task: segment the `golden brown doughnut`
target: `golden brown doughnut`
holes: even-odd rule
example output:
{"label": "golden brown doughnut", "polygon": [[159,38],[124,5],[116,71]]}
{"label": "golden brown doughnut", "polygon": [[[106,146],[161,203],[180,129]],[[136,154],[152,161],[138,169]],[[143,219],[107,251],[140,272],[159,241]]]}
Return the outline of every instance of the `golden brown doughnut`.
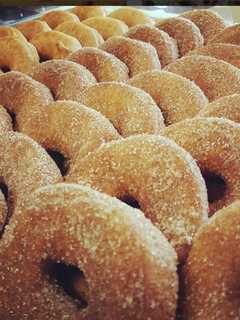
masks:
{"label": "golden brown doughnut", "polygon": [[35,67],[39,62],[39,57],[37,52],[35,48],[29,43],[25,39],[23,40],[18,37],[12,37],[7,36],[5,37],[0,37],[0,67],[4,70],[16,70],[31,75]]}
{"label": "golden brown doughnut", "polygon": [[180,17],[174,17],[166,19],[165,19],[160,22],[159,22],[155,25],[160,29],[166,32],[173,38],[177,41],[177,43],[180,55],[183,56],[187,53],[192,50],[203,46],[204,41],[199,29],[194,23],[187,19]]}
{"label": "golden brown doughnut", "polygon": [[223,18],[217,13],[213,11],[205,9],[194,9],[196,10],[191,10],[183,13],[181,16],[192,21],[195,25],[197,25],[200,30],[206,44],[209,40],[217,34],[221,32],[226,26],[226,25]]}
{"label": "golden brown doughnut", "polygon": [[240,123],[240,94],[234,94],[232,95],[223,97],[212,102],[212,103],[208,104],[206,108],[199,112],[198,116],[203,117],[213,117],[226,118],[235,122]]}
{"label": "golden brown doughnut", "polygon": [[19,30],[13,27],[7,26],[0,26],[0,38],[7,37],[15,37],[19,38],[19,39],[24,41],[26,40],[25,38]]}
{"label": "golden brown doughnut", "polygon": [[217,118],[194,118],[179,122],[170,126],[165,129],[165,135],[174,141],[190,153],[197,162],[205,179],[208,188],[209,208],[210,215],[225,206],[230,204],[240,198],[240,125],[230,120]]}
{"label": "golden brown doughnut", "polygon": [[75,7],[71,10],[74,14],[78,16],[81,21],[87,19],[91,17],[101,16],[105,16],[106,14],[104,7],[100,6],[92,6],[94,5],[87,6],[83,5],[85,6],[77,6]]}
{"label": "golden brown doughnut", "polygon": [[101,45],[104,41],[101,35],[94,29],[82,23],[78,22],[67,22],[60,24],[55,30],[65,33],[76,38],[80,43],[83,47],[97,47]]}
{"label": "golden brown doughnut", "polygon": [[219,319],[224,320],[235,320],[240,318],[238,287],[238,279],[239,253],[238,249],[240,244],[239,237],[240,211],[240,202],[238,201],[219,211],[210,219],[208,224],[204,225],[199,231],[194,241],[184,272],[184,285],[185,289],[184,302],[184,319],[189,320],[203,320],[201,319],[215,320]]}
{"label": "golden brown doughnut", "polygon": [[154,134],[158,134],[163,131],[164,125],[162,114],[152,98],[148,94],[141,90],[126,84],[113,82],[104,82],[88,87],[81,96],[80,102],[100,112],[110,120],[121,135],[125,137],[132,135],[145,133]]}
{"label": "golden brown doughnut", "polygon": [[113,55],[106,52],[100,49],[96,48],[83,48],[68,56],[68,60],[78,63],[86,67],[95,77],[99,82],[106,81],[120,81],[120,82],[128,80],[129,78],[128,74],[129,72],[128,68],[123,62]]}
{"label": "golden brown doughnut", "polygon": [[192,55],[181,58],[165,67],[165,70],[178,74],[191,80],[195,82],[203,91],[210,101],[212,101],[224,96],[230,95],[236,93],[240,93],[240,70],[228,63],[217,59],[212,57],[197,55]]}
{"label": "golden brown doughnut", "polygon": [[226,43],[231,44],[240,45],[240,24],[235,24],[230,26],[229,26],[224,29],[210,40],[209,43]]}
{"label": "golden brown doughnut", "polygon": [[99,17],[92,17],[82,21],[82,23],[83,23],[97,30],[102,36],[104,40],[108,39],[113,36],[120,36],[124,34],[124,33],[128,31],[128,28],[126,24],[120,20],[109,17],[103,17],[97,16]]}
{"label": "golden brown doughnut", "polygon": [[163,114],[164,120],[166,125],[183,120],[184,119],[193,117],[198,114],[198,112],[206,107],[208,101],[201,89],[192,82],[187,79],[175,74],[169,72],[156,70],[143,73],[130,79],[128,83],[143,90],[149,94],[150,94],[159,107]]}
{"label": "golden brown doughnut", "polygon": [[25,37],[26,39],[30,40],[38,33],[42,32],[51,31],[51,29],[45,21],[37,20],[30,20],[32,21],[28,21],[17,24],[16,27]]}
{"label": "golden brown doughnut", "polygon": [[66,58],[69,54],[74,52],[81,48],[79,41],[75,38],[64,33],[57,31],[48,31],[46,32],[42,32],[38,33],[31,39],[31,43],[35,46],[42,60],[57,59],[62,59]]}
{"label": "golden brown doughnut", "polygon": [[100,113],[79,103],[71,101],[59,101],[49,104],[47,108],[43,110],[45,118],[45,122],[41,122],[36,130],[34,132],[34,127],[30,129],[29,133],[27,132],[32,138],[43,146],[55,160],[58,164],[62,174],[64,176],[74,163],[77,157],[83,157],[100,146],[103,143],[121,138],[110,122]]}
{"label": "golden brown doughnut", "polygon": [[154,46],[158,54],[159,59],[161,63],[162,67],[174,61],[178,58],[178,48],[175,40],[172,38],[165,32],[153,26],[149,25],[137,25],[137,26],[130,28],[126,35],[127,37],[149,43]]}
{"label": "golden brown doughnut", "polygon": [[161,65],[156,50],[151,44],[136,40],[124,37],[119,36],[115,36],[107,40],[100,48],[114,55],[127,65],[129,69],[130,77],[143,72],[155,69],[161,69]]}
{"label": "golden brown doughnut", "polygon": [[180,261],[183,262],[191,245],[192,237],[202,223],[206,221],[208,208],[206,187],[199,169],[191,156],[183,149],[170,140],[160,136],[154,135],[140,135],[108,143],[102,146],[88,156],[76,162],[69,174],[66,178],[68,182],[82,183],[88,185],[97,190],[118,198],[141,209],[145,214],[165,235],[177,251]]}
{"label": "golden brown doughnut", "polygon": [[66,11],[56,10],[52,11],[51,11],[45,14],[41,17],[41,20],[45,21],[50,27],[50,28],[54,29],[59,25],[64,22],[70,21],[71,22],[79,22],[79,18],[74,14],[70,12]]}
{"label": "golden brown doughnut", "polygon": [[3,132],[11,131],[12,129],[12,121],[10,116],[6,110],[1,104],[0,106],[0,134],[5,133]]}
{"label": "golden brown doughnut", "polygon": [[146,23],[152,24],[154,23],[152,19],[146,15],[143,11],[133,7],[125,6],[126,7],[122,7],[113,11],[109,16],[113,18],[118,19],[124,22],[129,27],[142,24],[148,24]]}
{"label": "golden brown doughnut", "polygon": [[2,234],[6,220],[7,216],[7,206],[6,202],[5,197],[2,191],[0,191],[0,235]]}
{"label": "golden brown doughnut", "polygon": [[79,100],[81,95],[82,91],[91,85],[96,83],[96,79],[90,71],[83,66],[78,64],[71,61],[63,60],[59,59],[55,60],[54,59],[42,63],[36,68],[34,73],[33,78],[47,86],[51,91],[56,100]]}
{"label": "golden brown doughnut", "polygon": [[[161,232],[150,223],[139,210],[135,210],[115,199],[80,185],[58,184],[39,189],[33,194],[31,202],[22,210],[18,212],[19,219],[9,227],[1,242],[0,259],[5,262],[0,265],[0,294],[1,304],[0,315],[12,319],[20,319],[24,313],[25,320],[35,319],[36,320],[49,319],[53,320],[82,319],[110,320],[115,319],[133,319],[137,316],[139,320],[151,319],[158,320],[160,313],[162,319],[174,320],[175,316],[178,284],[176,273],[176,254]],[[56,274],[58,270],[63,272],[63,277],[75,273],[75,278],[83,277],[88,287],[89,299],[83,306],[79,292],[69,292],[70,283],[57,278]]]}

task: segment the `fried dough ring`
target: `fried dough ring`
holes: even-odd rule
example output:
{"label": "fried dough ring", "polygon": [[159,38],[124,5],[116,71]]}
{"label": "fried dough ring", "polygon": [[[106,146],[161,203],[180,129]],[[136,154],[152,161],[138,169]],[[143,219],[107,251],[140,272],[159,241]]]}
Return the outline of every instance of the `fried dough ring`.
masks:
{"label": "fried dough ring", "polygon": [[85,6],[78,6],[74,7],[71,11],[72,12],[78,16],[81,21],[92,17],[101,16],[105,16],[106,14],[104,7],[100,6],[92,6],[94,5],[87,6],[83,5]]}
{"label": "fried dough ring", "polygon": [[[0,316],[18,319],[24,314],[25,319],[50,319],[54,320],[73,319],[103,319],[107,320],[118,319],[133,319],[138,313],[138,320],[150,319],[157,320],[160,313],[162,318],[171,320],[175,318],[177,292],[176,259],[176,254],[165,238],[144,216],[139,210],[135,210],[117,200],[86,187],[79,185],[59,184],[39,189],[33,194],[31,202],[25,209],[19,212],[20,219],[7,232],[1,242],[0,260],[6,262],[0,266],[1,304]],[[65,293],[61,287],[51,280],[48,271],[55,264],[74,267],[83,271],[89,290],[89,303],[87,308],[80,310],[77,298],[75,300]],[[15,272],[6,272],[13,268]]]}
{"label": "fried dough ring", "polygon": [[146,15],[143,11],[136,8],[125,6],[126,7],[122,7],[113,11],[109,16],[110,17],[123,21],[129,27],[136,26],[134,25],[152,24],[154,23],[152,19]]}
{"label": "fried dough ring", "polygon": [[9,37],[14,37],[18,38],[23,41],[26,41],[25,37],[22,34],[18,29],[13,27],[7,26],[0,26],[0,38]]}
{"label": "fried dough ring", "polygon": [[58,10],[53,10],[55,11],[51,11],[45,14],[41,17],[41,20],[45,21],[50,27],[50,28],[54,29],[59,25],[62,23],[69,21],[70,22],[79,22],[79,18],[74,14],[70,12],[66,11]]}
{"label": "fried dough ring", "polygon": [[88,88],[84,91],[81,97],[80,102],[100,112],[110,120],[118,131],[123,137],[145,133],[154,134],[158,134],[163,131],[164,125],[163,118],[158,107],[150,96],[143,91],[126,84],[111,82],[99,83]]}
{"label": "fried dough ring", "polygon": [[37,34],[41,32],[44,32],[51,31],[51,29],[45,21],[38,20],[34,20],[32,21],[28,21],[17,24],[16,27],[25,37],[26,39],[30,40]]}
{"label": "fried dough ring", "polygon": [[206,221],[207,213],[207,195],[206,188],[199,169],[190,155],[183,149],[178,146],[173,142],[163,137],[154,135],[140,135],[113,142],[108,143],[102,146],[88,156],[76,162],[66,179],[70,182],[83,183],[97,190],[119,198],[128,203],[137,201],[138,205],[145,214],[165,235],[178,253],[179,261],[183,262],[186,257],[191,244],[191,240],[200,225]]}
{"label": "fried dough ring", "polygon": [[231,44],[240,45],[240,24],[235,24],[230,26],[229,26],[224,29],[209,41],[209,43],[226,43]]}
{"label": "fried dough ring", "polygon": [[226,62],[210,57],[198,55],[193,55],[184,57],[168,65],[165,70],[178,74],[191,80],[195,82],[203,91],[210,101],[212,101],[224,96],[230,95],[236,93],[240,93],[240,70],[237,68]]}
{"label": "fried dough ring", "polygon": [[129,80],[129,84],[139,88],[150,94],[159,107],[163,114],[164,120],[166,125],[183,120],[184,119],[193,117],[199,113],[199,111],[206,107],[208,101],[201,89],[192,82],[187,79],[175,74],[168,72],[155,70],[157,71],[149,71],[136,76]]}
{"label": "fried dough ring", "polygon": [[94,75],[98,82],[107,81],[116,81],[123,82],[129,79],[128,73],[129,73],[128,67],[120,60],[115,56],[97,48],[83,48],[68,56],[68,60],[78,63],[84,66]]}

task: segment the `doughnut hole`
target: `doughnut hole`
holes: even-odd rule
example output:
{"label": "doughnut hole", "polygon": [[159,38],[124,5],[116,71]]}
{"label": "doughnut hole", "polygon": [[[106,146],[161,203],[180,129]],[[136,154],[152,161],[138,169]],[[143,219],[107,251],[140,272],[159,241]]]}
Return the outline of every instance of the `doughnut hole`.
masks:
{"label": "doughnut hole", "polygon": [[87,308],[88,304],[89,294],[89,289],[88,284],[83,272],[80,269],[73,265],[68,265],[63,262],[57,262],[53,260],[49,259],[42,263],[42,269],[43,273],[47,278],[49,282],[56,285],[68,295],[78,305],[79,309],[83,309]]}
{"label": "doughnut hole", "polygon": [[10,72],[12,70],[8,67],[10,66],[3,66],[5,65],[1,66],[1,71],[4,73]]}
{"label": "doughnut hole", "polygon": [[208,196],[208,200],[210,204],[211,204],[222,199],[225,195],[227,187],[226,184],[225,180],[219,175],[215,173],[205,169],[202,170],[202,175],[205,181],[207,189]]}
{"label": "doughnut hole", "polygon": [[47,152],[54,161],[58,167],[62,175],[63,176],[64,176],[68,173],[69,167],[69,159],[68,159],[60,152],[56,150],[48,149],[47,148]]}
{"label": "doughnut hole", "polygon": [[13,130],[16,131],[17,131],[18,127],[17,129],[16,113],[12,111],[11,111],[8,109],[6,109],[7,112],[11,118]]}
{"label": "doughnut hole", "polygon": [[127,195],[124,195],[118,198],[120,200],[130,206],[137,209],[141,209],[140,206],[139,202],[133,197],[131,195],[125,194]]}

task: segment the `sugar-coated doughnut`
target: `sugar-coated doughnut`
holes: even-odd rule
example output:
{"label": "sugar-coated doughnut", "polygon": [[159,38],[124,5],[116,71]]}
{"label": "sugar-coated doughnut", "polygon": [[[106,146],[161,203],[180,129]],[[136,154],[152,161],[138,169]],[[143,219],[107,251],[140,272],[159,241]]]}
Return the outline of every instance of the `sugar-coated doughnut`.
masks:
{"label": "sugar-coated doughnut", "polygon": [[239,231],[240,217],[240,202],[238,201],[231,205],[217,212],[209,221],[209,223],[202,226],[193,242],[193,246],[183,273],[184,275],[184,292],[183,311],[184,319],[189,320],[203,320],[201,319],[215,320],[219,319],[224,320],[235,320],[240,318],[238,287],[239,244],[240,245]]}
{"label": "sugar-coated doughnut", "polygon": [[199,112],[201,110],[206,107],[208,101],[207,99],[199,87],[189,80],[183,77],[169,72],[156,70],[154,71],[145,72],[130,79],[128,83],[145,91],[152,97],[159,107],[163,114],[164,120],[166,125],[196,116]]}
{"label": "sugar-coated doughnut", "polygon": [[33,75],[34,79],[46,85],[51,91],[56,100],[78,100],[83,90],[89,86],[96,83],[96,80],[92,73],[85,67],[74,62],[65,60],[55,59],[40,63],[36,69]]}
{"label": "sugar-coated doughnut", "polygon": [[0,26],[0,38],[7,37],[16,37],[23,41],[26,40],[25,38],[20,31],[16,28],[8,26]]}
{"label": "sugar-coated doughnut", "polygon": [[206,44],[212,37],[221,32],[226,26],[224,19],[217,13],[213,11],[205,9],[195,9],[183,13],[181,16],[190,20],[195,24],[197,25],[200,30]]}
{"label": "sugar-coated doughnut", "polygon": [[162,67],[174,61],[178,58],[178,48],[175,40],[172,38],[165,32],[151,25],[137,25],[137,26],[130,28],[126,35],[127,37],[149,43],[154,46],[157,52],[159,59],[161,63]]}
{"label": "sugar-coated doughnut", "polygon": [[17,24],[16,27],[25,37],[26,39],[30,40],[38,33],[42,32],[51,31],[51,29],[45,21],[38,20],[34,20],[32,21],[28,21]]}
{"label": "sugar-coated doughnut", "polygon": [[150,95],[141,90],[126,84],[114,82],[104,82],[88,87],[81,96],[80,102],[100,112],[107,117],[122,136],[126,137],[132,135],[145,133],[154,134],[159,134],[164,129],[164,124],[162,115],[158,107]]}
{"label": "sugar-coated doughnut", "polygon": [[20,71],[27,74],[31,75],[35,67],[39,62],[39,57],[37,52],[35,48],[31,44],[24,40],[18,37],[7,36],[5,37],[0,37],[0,68],[7,70],[13,70]]}
{"label": "sugar-coated doughnut", "polygon": [[227,43],[231,44],[240,45],[240,24],[235,24],[230,26],[229,26],[224,29],[209,41],[211,43]]}
{"label": "sugar-coated doughnut", "polygon": [[69,54],[74,52],[81,48],[79,41],[75,38],[64,33],[57,31],[48,31],[46,32],[42,32],[38,33],[31,39],[31,43],[35,46],[42,60],[57,59],[62,59],[66,58]]}
{"label": "sugar-coated doughnut", "polygon": [[12,121],[10,116],[6,110],[1,104],[0,106],[0,134],[5,133],[3,132],[11,131],[12,129]]}
{"label": "sugar-coated doughnut", "polygon": [[187,19],[180,17],[173,17],[171,18],[165,19],[160,22],[159,22],[155,25],[162,30],[166,32],[173,38],[177,41],[179,52],[181,56],[183,56],[187,53],[192,50],[200,47],[203,46],[204,41],[199,29],[194,23]]}
{"label": "sugar-coated doughnut", "polygon": [[26,133],[30,135],[36,141],[42,145],[53,157],[58,162],[62,175],[65,175],[74,163],[77,156],[82,158],[92,151],[99,147],[103,143],[113,140],[120,139],[120,136],[109,121],[100,113],[79,103],[71,101],[58,101],[49,104],[47,108],[43,110],[45,118],[45,121],[40,123],[37,129],[31,128]]}
{"label": "sugar-coated doughnut", "polygon": [[5,197],[2,191],[0,191],[0,236],[3,231],[4,227],[4,226],[6,222],[7,214],[7,205]]}
{"label": "sugar-coated doughnut", "polygon": [[102,36],[104,40],[105,40],[113,36],[120,36],[124,34],[124,33],[128,31],[128,28],[126,24],[120,20],[109,17],[103,17],[97,16],[99,17],[92,17],[82,21],[85,24],[97,30]]}
{"label": "sugar-coated doughnut", "polygon": [[196,49],[188,53],[191,55],[195,54],[200,55],[211,56],[218,59],[223,60],[239,68],[240,68],[240,46],[236,45],[220,43],[215,43],[217,44],[210,44],[201,48]]}
{"label": "sugar-coated doughnut", "polygon": [[[22,210],[18,214],[19,219],[9,227],[0,244],[0,260],[5,262],[0,265],[0,297],[1,301],[0,316],[5,318],[20,319],[24,313],[25,320],[34,319],[38,320],[47,319],[57,320],[78,319],[104,319],[108,320],[117,319],[133,319],[137,316],[139,320],[151,319],[158,320],[160,313],[162,319],[175,320],[178,283],[176,273],[176,254],[164,236],[144,216],[140,211],[129,207],[115,199],[80,185],[68,184],[58,184],[38,189],[33,195],[31,202]],[[88,288],[88,299],[83,306],[80,292],[68,292],[72,282],[58,284],[54,270],[66,270],[74,270],[76,275],[75,279],[82,277]]]}
{"label": "sugar-coated doughnut", "polygon": [[29,127],[35,131],[39,124],[40,123],[45,121],[41,118],[43,113],[41,109],[46,107],[49,103],[53,101],[53,98],[48,88],[42,84],[34,80],[30,77],[22,73],[14,71],[13,71],[0,75],[0,104],[9,111],[13,118],[13,124],[16,130],[23,132],[27,129],[29,133]]}
{"label": "sugar-coated doughnut", "polygon": [[191,245],[192,237],[202,223],[206,221],[208,208],[206,187],[200,171],[192,157],[183,149],[178,146],[172,141],[163,137],[155,135],[138,135],[106,144],[102,146],[88,156],[76,162],[66,179],[70,182],[82,183],[88,185],[97,190],[118,198],[141,209],[145,214],[165,235],[176,250],[181,262],[185,259]]}
{"label": "sugar-coated doughnut", "polygon": [[122,61],[127,65],[129,69],[130,77],[143,72],[155,69],[161,69],[161,65],[156,50],[151,44],[136,40],[120,36],[115,36],[107,40],[100,48],[114,55]]}
{"label": "sugar-coated doughnut", "polygon": [[113,11],[109,16],[113,18],[118,19],[122,21],[128,25],[128,27],[131,27],[136,25],[145,24],[153,24],[153,20],[144,13],[143,11],[133,7],[125,6],[126,7],[122,7]]}
{"label": "sugar-coated doughnut", "polygon": [[199,112],[198,116],[203,117],[213,117],[226,118],[235,122],[240,123],[240,94],[234,94],[232,95],[223,97],[216,100],[211,103],[208,104],[206,108]]}
{"label": "sugar-coated doughnut", "polygon": [[128,80],[129,78],[128,74],[129,72],[128,68],[123,62],[113,55],[106,52],[100,49],[96,48],[83,48],[68,56],[68,60],[78,63],[84,66],[94,75],[98,82],[107,81],[118,81],[120,82]]}
{"label": "sugar-coated doughnut", "polygon": [[83,47],[97,47],[101,45],[104,41],[101,35],[94,29],[90,27],[89,26],[79,22],[66,22],[61,24],[54,30],[56,30],[65,33],[76,38],[80,43]]}
{"label": "sugar-coated doughnut", "polygon": [[50,28],[54,29],[59,25],[64,22],[70,21],[71,22],[79,22],[79,18],[74,14],[68,11],[56,10],[48,12],[41,17],[41,20],[45,21],[50,27]]}
{"label": "sugar-coated doughnut", "polygon": [[165,135],[174,141],[190,153],[197,162],[205,179],[208,189],[209,209],[209,213],[212,214],[223,207],[232,203],[240,197],[240,125],[230,120],[217,118],[194,118],[179,122],[170,126],[165,129]]}
{"label": "sugar-coated doughnut", "polygon": [[81,21],[84,20],[85,20],[91,17],[101,16],[105,16],[106,14],[104,7],[100,6],[92,6],[94,5],[87,6],[83,5],[85,6],[78,6],[74,7],[71,11],[78,16]]}
{"label": "sugar-coated doughnut", "polygon": [[192,55],[181,58],[165,67],[165,70],[178,74],[191,80],[195,82],[203,91],[210,101],[212,101],[224,96],[230,95],[236,93],[240,93],[240,70],[232,65],[226,62],[212,57],[197,55]]}

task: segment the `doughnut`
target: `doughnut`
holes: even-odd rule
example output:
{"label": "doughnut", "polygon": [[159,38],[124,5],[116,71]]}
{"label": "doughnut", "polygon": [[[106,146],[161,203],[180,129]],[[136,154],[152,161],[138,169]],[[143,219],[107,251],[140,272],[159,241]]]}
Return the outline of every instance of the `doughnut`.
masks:
{"label": "doughnut", "polygon": [[5,37],[0,37],[0,68],[6,71],[13,70],[19,71],[27,74],[31,75],[35,67],[39,62],[39,57],[37,52],[35,48],[31,44],[24,40],[18,37],[7,36]]}
{"label": "doughnut", "polygon": [[42,32],[38,33],[31,39],[31,43],[35,46],[42,60],[58,59],[62,59],[66,58],[69,54],[74,52],[81,48],[79,41],[75,38],[64,33],[57,31],[48,31],[46,32]]}
{"label": "doughnut", "polygon": [[41,122],[45,124],[44,120],[43,113],[41,109],[46,107],[49,103],[53,101],[53,98],[48,88],[42,84],[34,80],[30,77],[22,73],[13,71],[0,75],[0,104],[5,107],[12,116],[14,129],[24,132],[30,128],[33,128],[33,132],[35,132]]}
{"label": "doughnut", "polygon": [[33,78],[47,86],[51,91],[53,95],[56,100],[78,100],[83,90],[89,86],[96,83],[96,80],[92,73],[87,69],[85,67],[71,61],[63,60],[60,59],[56,60],[50,60],[42,63],[36,68],[34,73]]}
{"label": "doughnut", "polygon": [[148,93],[152,97],[159,107],[163,114],[164,120],[166,125],[196,116],[200,110],[205,109],[208,101],[201,89],[192,82],[187,79],[175,74],[168,72],[155,70],[153,71],[145,72],[130,79],[128,83],[131,85],[141,89]]}
{"label": "doughnut", "polygon": [[240,125],[230,120],[217,118],[208,118],[198,118],[188,119],[177,123],[170,126],[165,129],[165,135],[169,138],[173,140],[191,154],[198,164],[205,179],[208,190],[209,212],[210,215],[225,206],[229,205],[240,197]]}
{"label": "doughnut", "polygon": [[109,17],[103,17],[99,16],[97,17],[92,17],[82,21],[82,23],[83,23],[97,30],[102,36],[104,40],[106,40],[113,36],[120,36],[124,34],[124,33],[128,31],[128,28],[126,24],[120,20]]}
{"label": "doughnut", "polygon": [[51,31],[51,29],[45,21],[38,20],[34,20],[32,21],[28,21],[17,24],[16,27],[25,37],[26,39],[31,40],[37,33]]}
{"label": "doughnut", "polygon": [[185,291],[183,304],[184,306],[184,319],[188,320],[192,319],[197,320],[203,319],[214,320],[218,319],[225,320],[230,320],[239,319],[240,315],[239,307],[238,282],[238,267],[239,263],[238,248],[240,244],[239,239],[240,207],[240,202],[238,201],[217,212],[209,221],[209,223],[201,227],[195,239],[186,265],[184,271],[184,285]]}
{"label": "doughnut", "polygon": [[119,36],[115,36],[107,40],[100,48],[114,55],[127,65],[129,69],[130,77],[143,72],[155,69],[161,69],[161,65],[156,50],[151,44],[136,40],[124,37]]}
{"label": "doughnut", "polygon": [[[10,116],[4,107],[0,105],[0,132],[1,134],[12,130],[12,121]],[[1,208],[1,204],[0,206]]]}
{"label": "doughnut", "polygon": [[0,191],[0,236],[1,234],[2,233],[4,229],[4,225],[7,217],[7,206],[6,201],[4,195],[2,191]]}
{"label": "doughnut", "polygon": [[156,26],[167,33],[173,38],[177,41],[177,43],[180,55],[183,56],[187,53],[192,50],[203,46],[204,41],[199,29],[194,23],[187,19],[180,17],[174,17],[166,19],[165,19],[157,23]]}
{"label": "doughnut", "polygon": [[59,182],[62,180],[60,172],[54,162],[42,147],[36,142],[29,137],[23,134],[11,131],[1,134],[0,139],[0,150],[1,154],[0,163],[0,170],[1,190],[4,191],[8,208],[7,218],[5,219],[5,223],[8,223],[11,216],[15,213],[15,209],[19,206],[23,206],[26,200],[27,203],[32,192],[42,186]]}
{"label": "doughnut", "polygon": [[[25,319],[34,319],[38,320],[47,319],[57,320],[62,319],[104,319],[108,320],[117,319],[133,319],[137,316],[139,320],[151,319],[158,320],[161,313],[162,319],[175,320],[176,303],[178,284],[176,273],[176,254],[162,233],[151,224],[140,211],[132,208],[115,199],[80,185],[68,184],[58,184],[38,189],[32,196],[31,202],[22,210],[18,212],[19,219],[9,227],[1,242],[0,259],[5,263],[0,265],[0,283],[1,287],[0,296],[1,301],[0,316],[15,319],[20,319],[24,313]],[[80,293],[71,290],[71,277],[77,279],[82,278],[88,289],[88,300],[84,302]],[[70,281],[63,281],[56,275],[60,273],[65,278],[69,275]]]}
{"label": "doughnut", "polygon": [[192,21],[199,28],[204,39],[204,43],[208,43],[210,39],[223,30],[226,26],[226,25],[223,18],[217,13],[213,11],[205,9],[195,9],[183,13],[181,16]]}
{"label": "doughnut", "polygon": [[164,123],[162,115],[157,105],[149,95],[143,91],[126,84],[113,82],[104,83],[104,82],[88,87],[83,93],[81,97],[80,102],[100,112],[110,120],[121,135],[125,137],[133,135],[146,133],[151,134],[158,134],[163,131]]}
{"label": "doughnut", "polygon": [[234,95],[227,96],[220,98],[209,104],[208,104],[206,108],[199,112],[198,116],[203,117],[213,117],[226,118],[235,122],[240,123],[240,94],[232,94]]}
{"label": "doughnut", "polygon": [[113,18],[118,19],[124,22],[129,27],[135,26],[136,25],[145,24],[150,23],[148,24],[153,24],[153,20],[144,13],[143,11],[133,7],[125,6],[126,7],[122,7],[113,11],[109,16]]}
{"label": "doughnut", "polygon": [[175,40],[170,37],[167,33],[151,25],[137,25],[137,26],[130,28],[126,35],[128,37],[137,40],[143,41],[149,43],[154,46],[157,52],[159,59],[161,63],[162,67],[174,61],[178,58],[178,49]]}
{"label": "doughnut", "polygon": [[165,70],[178,74],[191,80],[195,82],[202,90],[208,98],[210,102],[211,101],[218,99],[218,98],[236,93],[240,93],[240,70],[228,63],[217,59],[212,57],[197,55],[192,55],[181,58],[165,67]]}
{"label": "doughnut", "polygon": [[82,23],[78,22],[67,22],[60,24],[55,30],[65,33],[76,38],[80,43],[83,47],[97,47],[101,45],[104,41],[101,35],[94,29]]}
{"label": "doughnut", "polygon": [[13,27],[7,26],[0,26],[0,38],[9,37],[16,37],[23,41],[27,40],[25,38],[19,30]]}
{"label": "doughnut", "polygon": [[129,73],[128,67],[120,60],[113,55],[106,52],[100,49],[96,48],[83,48],[68,56],[68,60],[75,62],[84,66],[94,75],[98,82],[115,81],[123,82],[129,79],[128,73]]}
{"label": "doughnut", "polygon": [[160,136],[154,135],[139,135],[130,137],[103,145],[83,159],[79,158],[69,172],[65,181],[85,184],[99,191],[114,196],[127,203],[142,210],[145,214],[164,234],[176,250],[178,254],[179,261],[183,262],[186,258],[189,249],[191,245],[192,237],[202,223],[206,222],[208,208],[206,187],[200,171],[192,157],[184,150],[170,140]]}
{"label": "doughnut", "polygon": [[226,43],[231,44],[240,45],[240,24],[235,24],[230,26],[229,26],[224,29],[210,40],[209,43]]}
{"label": "doughnut", "polygon": [[79,18],[74,14],[70,12],[66,11],[56,10],[52,11],[51,11],[45,14],[41,17],[41,20],[45,21],[50,27],[50,28],[54,29],[59,25],[64,22],[70,21],[71,22],[79,22]]}
{"label": "doughnut", "polygon": [[239,68],[240,68],[240,46],[237,45],[217,43],[218,44],[210,44],[201,48],[193,50],[194,51],[189,52],[189,55],[197,54],[198,55],[210,56],[218,59],[223,60]]}
{"label": "doughnut", "polygon": [[45,114],[45,122],[41,122],[36,130],[34,132],[34,127],[29,129],[29,135],[44,147],[54,159],[57,163],[62,174],[64,176],[74,163],[77,156],[82,158],[105,142],[120,138],[120,136],[108,120],[103,115],[98,112],[76,102],[70,101],[58,101],[49,104],[47,108],[43,110]]}
{"label": "doughnut", "polygon": [[92,17],[101,16],[105,16],[106,14],[104,7],[100,6],[92,6],[94,5],[87,6],[83,5],[85,6],[78,6],[74,7],[71,11],[76,15],[78,16],[81,21]]}

